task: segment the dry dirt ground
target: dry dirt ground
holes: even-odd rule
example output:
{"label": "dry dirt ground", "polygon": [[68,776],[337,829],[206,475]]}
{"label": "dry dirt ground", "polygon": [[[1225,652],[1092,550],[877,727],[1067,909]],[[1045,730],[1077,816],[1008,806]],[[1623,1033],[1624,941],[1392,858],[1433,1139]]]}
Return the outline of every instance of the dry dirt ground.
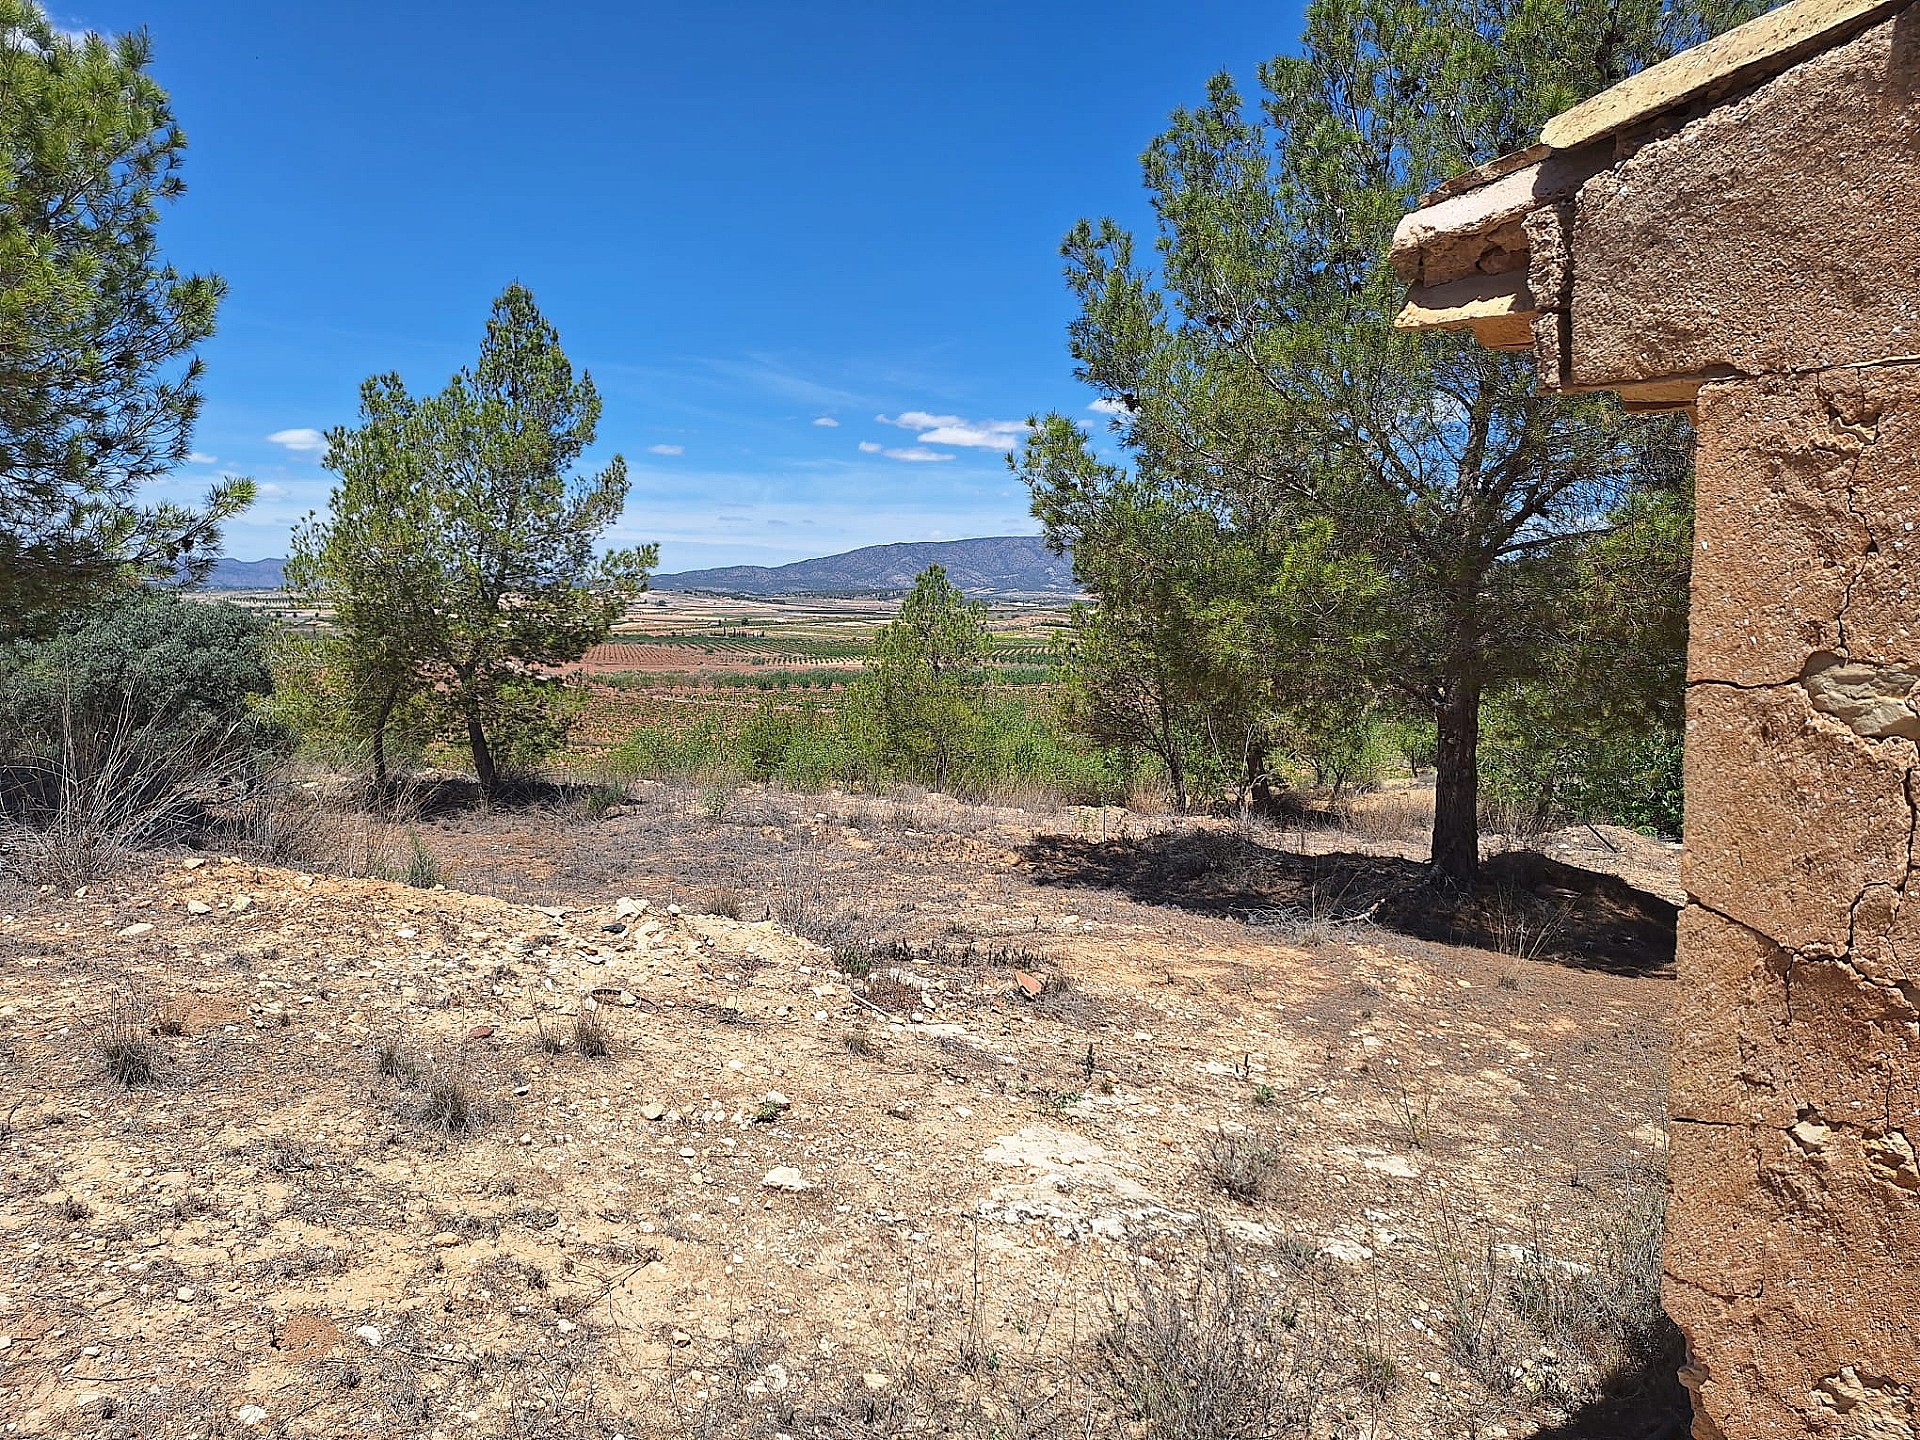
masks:
{"label": "dry dirt ground", "polygon": [[[918,799],[699,793],[653,784],[592,820],[564,802],[488,814],[452,808],[417,828],[448,884],[430,890],[177,851],[81,893],[24,890],[0,898],[0,1410],[5,1434],[87,1436],[1382,1436],[1674,1434],[1669,1390],[1623,1366],[1602,1405],[1587,1357],[1536,1318],[1612,1263],[1623,1221],[1659,1189],[1672,907],[1582,869],[1505,857],[1493,898],[1454,908],[1395,900],[1406,844],[1079,810],[1040,814]],[[1672,887],[1672,848],[1614,832],[1562,838],[1646,885]],[[1210,1419],[1193,1402],[1216,1385],[1262,1391]]]}

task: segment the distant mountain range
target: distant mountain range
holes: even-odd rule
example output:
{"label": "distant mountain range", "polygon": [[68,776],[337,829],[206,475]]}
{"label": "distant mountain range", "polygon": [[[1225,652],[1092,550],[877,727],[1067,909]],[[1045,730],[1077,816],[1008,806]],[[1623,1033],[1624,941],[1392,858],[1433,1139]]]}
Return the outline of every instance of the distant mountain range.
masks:
{"label": "distant mountain range", "polygon": [[698,591],[764,597],[792,595],[874,597],[898,594],[910,589],[916,576],[933,563],[945,566],[950,580],[968,595],[1000,597],[1067,597],[1078,593],[1070,557],[1054,555],[1038,535],[879,545],[775,567],[733,566],[655,576],[651,588],[667,591]]}
{"label": "distant mountain range", "polygon": [[271,558],[254,561],[242,561],[224,557],[216,560],[205,584],[205,589],[227,591],[250,590],[280,590],[283,585],[283,559]]}
{"label": "distant mountain range", "polygon": [[[1039,536],[1017,536],[879,545],[775,567],[733,566],[654,576],[651,583],[654,590],[681,592],[695,591],[760,597],[791,596],[883,597],[905,592],[930,564],[944,565],[952,582],[968,595],[984,597],[1068,597],[1078,593],[1069,557],[1053,555]],[[244,561],[223,558],[216,562],[205,587],[211,590],[277,590],[283,585],[281,558]]]}

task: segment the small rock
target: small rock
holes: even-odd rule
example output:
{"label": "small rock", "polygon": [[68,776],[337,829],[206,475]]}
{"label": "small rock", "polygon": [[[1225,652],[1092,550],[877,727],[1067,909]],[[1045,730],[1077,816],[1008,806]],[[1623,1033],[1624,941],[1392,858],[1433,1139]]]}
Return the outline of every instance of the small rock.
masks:
{"label": "small rock", "polygon": [[265,1421],[268,1413],[265,1408],[257,1404],[248,1404],[240,1407],[235,1413],[235,1418],[243,1427],[252,1428],[257,1427]]}
{"label": "small rock", "polygon": [[460,1238],[456,1233],[449,1231],[442,1231],[435,1234],[432,1238],[432,1244],[438,1248],[450,1248],[456,1246],[460,1243]]}
{"label": "small rock", "polygon": [[886,1389],[891,1383],[890,1377],[879,1372],[869,1371],[862,1376],[863,1383],[868,1390],[876,1392]]}
{"label": "small rock", "polygon": [[382,1342],[382,1334],[378,1328],[370,1324],[357,1327],[353,1334],[370,1348],[378,1348]]}
{"label": "small rock", "polygon": [[1023,970],[1016,970],[1014,978],[1021,989],[1031,997],[1036,997],[1041,994],[1044,988],[1044,982],[1034,975]]}
{"label": "small rock", "polygon": [[644,1104],[639,1108],[639,1113],[646,1121],[658,1121],[662,1119],[666,1112],[665,1106],[655,1100]]}
{"label": "small rock", "polygon": [[253,901],[251,896],[246,894],[236,894],[231,901],[231,909],[236,913],[245,911],[251,908]]}
{"label": "small rock", "polygon": [[181,1286],[176,1292],[177,1299],[183,1303],[190,1303],[194,1300],[196,1292],[193,1286]]}
{"label": "small rock", "polygon": [[118,932],[119,938],[135,938],[149,934],[155,929],[155,924],[148,922],[138,922],[127,926]]}
{"label": "small rock", "polygon": [[1804,1149],[1815,1151],[1822,1149],[1832,1134],[1830,1128],[1816,1121],[1810,1120],[1802,1120],[1791,1127],[1790,1134]]}
{"label": "small rock", "polygon": [[472,1027],[467,1036],[470,1041],[483,1039],[491,1037],[495,1032],[494,1026],[483,1024]]}
{"label": "small rock", "polygon": [[691,1334],[683,1330],[675,1330],[672,1334],[672,1343],[677,1346],[685,1346],[691,1343]]}
{"label": "small rock", "polygon": [[562,1319],[557,1322],[556,1328],[558,1332],[563,1335],[571,1334],[578,1329],[577,1323],[566,1319]]}
{"label": "small rock", "polygon": [[200,900],[189,900],[185,907],[188,913],[195,915],[205,915],[211,912],[211,906]]}
{"label": "small rock", "polygon": [[762,1181],[763,1187],[796,1192],[803,1191],[813,1188],[812,1182],[807,1181],[796,1168],[789,1166],[779,1166],[769,1171]]}
{"label": "small rock", "polygon": [[191,870],[201,868],[207,863],[203,858],[194,857],[185,859],[182,863],[183,868]]}
{"label": "small rock", "polygon": [[765,1097],[765,1103],[779,1110],[786,1110],[791,1108],[791,1103],[788,1098],[778,1091],[769,1090]]}

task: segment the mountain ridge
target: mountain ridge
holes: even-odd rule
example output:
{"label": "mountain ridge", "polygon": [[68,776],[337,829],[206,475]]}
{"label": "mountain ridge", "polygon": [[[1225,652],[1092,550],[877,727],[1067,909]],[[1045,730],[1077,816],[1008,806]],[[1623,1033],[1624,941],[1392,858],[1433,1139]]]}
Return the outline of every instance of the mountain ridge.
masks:
{"label": "mountain ridge", "polygon": [[[1069,598],[1079,593],[1069,556],[1052,554],[1041,536],[998,536],[941,541],[887,543],[773,566],[725,566],[658,575],[651,580],[651,589],[678,593],[705,592],[759,597],[792,596],[882,597],[906,592],[928,564],[943,564],[951,581],[967,595],[979,597]],[[243,561],[224,557],[216,561],[204,588],[214,591],[273,590],[282,588],[284,560],[277,558]]]}
{"label": "mountain ridge", "polygon": [[999,536],[946,541],[900,542],[872,546],[773,567],[751,566],[719,567],[655,576],[652,589],[678,592],[701,591],[748,595],[881,596],[901,593],[911,588],[915,577],[932,563],[945,566],[950,580],[967,595],[983,596],[1067,598],[1079,593],[1069,556],[1052,554],[1041,536]]}

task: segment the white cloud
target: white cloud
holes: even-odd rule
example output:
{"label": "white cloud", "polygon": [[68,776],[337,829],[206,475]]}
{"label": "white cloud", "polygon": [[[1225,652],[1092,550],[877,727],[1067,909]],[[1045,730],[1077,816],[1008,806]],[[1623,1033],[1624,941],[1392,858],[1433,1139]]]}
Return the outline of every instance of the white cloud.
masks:
{"label": "white cloud", "polygon": [[656,444],[648,447],[649,453],[662,456],[679,456],[685,454],[685,446],[676,444]]}
{"label": "white cloud", "polygon": [[876,420],[880,423],[907,429],[921,430],[947,426],[956,426],[964,423],[959,416],[939,415],[915,410],[903,412],[899,417],[890,417],[883,414],[876,416]]}
{"label": "white cloud", "polygon": [[1130,416],[1135,412],[1124,402],[1116,399],[1102,398],[1091,402],[1087,408],[1091,411],[1114,416]]}
{"label": "white cloud", "polygon": [[858,448],[864,453],[881,455],[899,461],[922,463],[949,461],[957,458],[952,454],[938,452],[924,446],[891,448],[872,441],[861,441]]}
{"label": "white cloud", "polygon": [[839,428],[840,422],[831,416],[821,416],[811,422],[813,426],[825,428]]}
{"label": "white cloud", "polygon": [[932,414],[920,411],[907,411],[896,417],[880,415],[875,418],[881,423],[916,431],[921,445],[944,445],[1005,451],[1017,447],[1030,429],[1025,421],[969,421],[957,416]]}
{"label": "white cloud", "polygon": [[319,430],[308,427],[296,427],[275,432],[265,437],[269,443],[277,444],[296,453],[318,453],[326,448],[326,438]]}
{"label": "white cloud", "polygon": [[197,465],[212,465],[218,463],[218,456],[195,451],[189,454],[187,458],[187,463]]}

